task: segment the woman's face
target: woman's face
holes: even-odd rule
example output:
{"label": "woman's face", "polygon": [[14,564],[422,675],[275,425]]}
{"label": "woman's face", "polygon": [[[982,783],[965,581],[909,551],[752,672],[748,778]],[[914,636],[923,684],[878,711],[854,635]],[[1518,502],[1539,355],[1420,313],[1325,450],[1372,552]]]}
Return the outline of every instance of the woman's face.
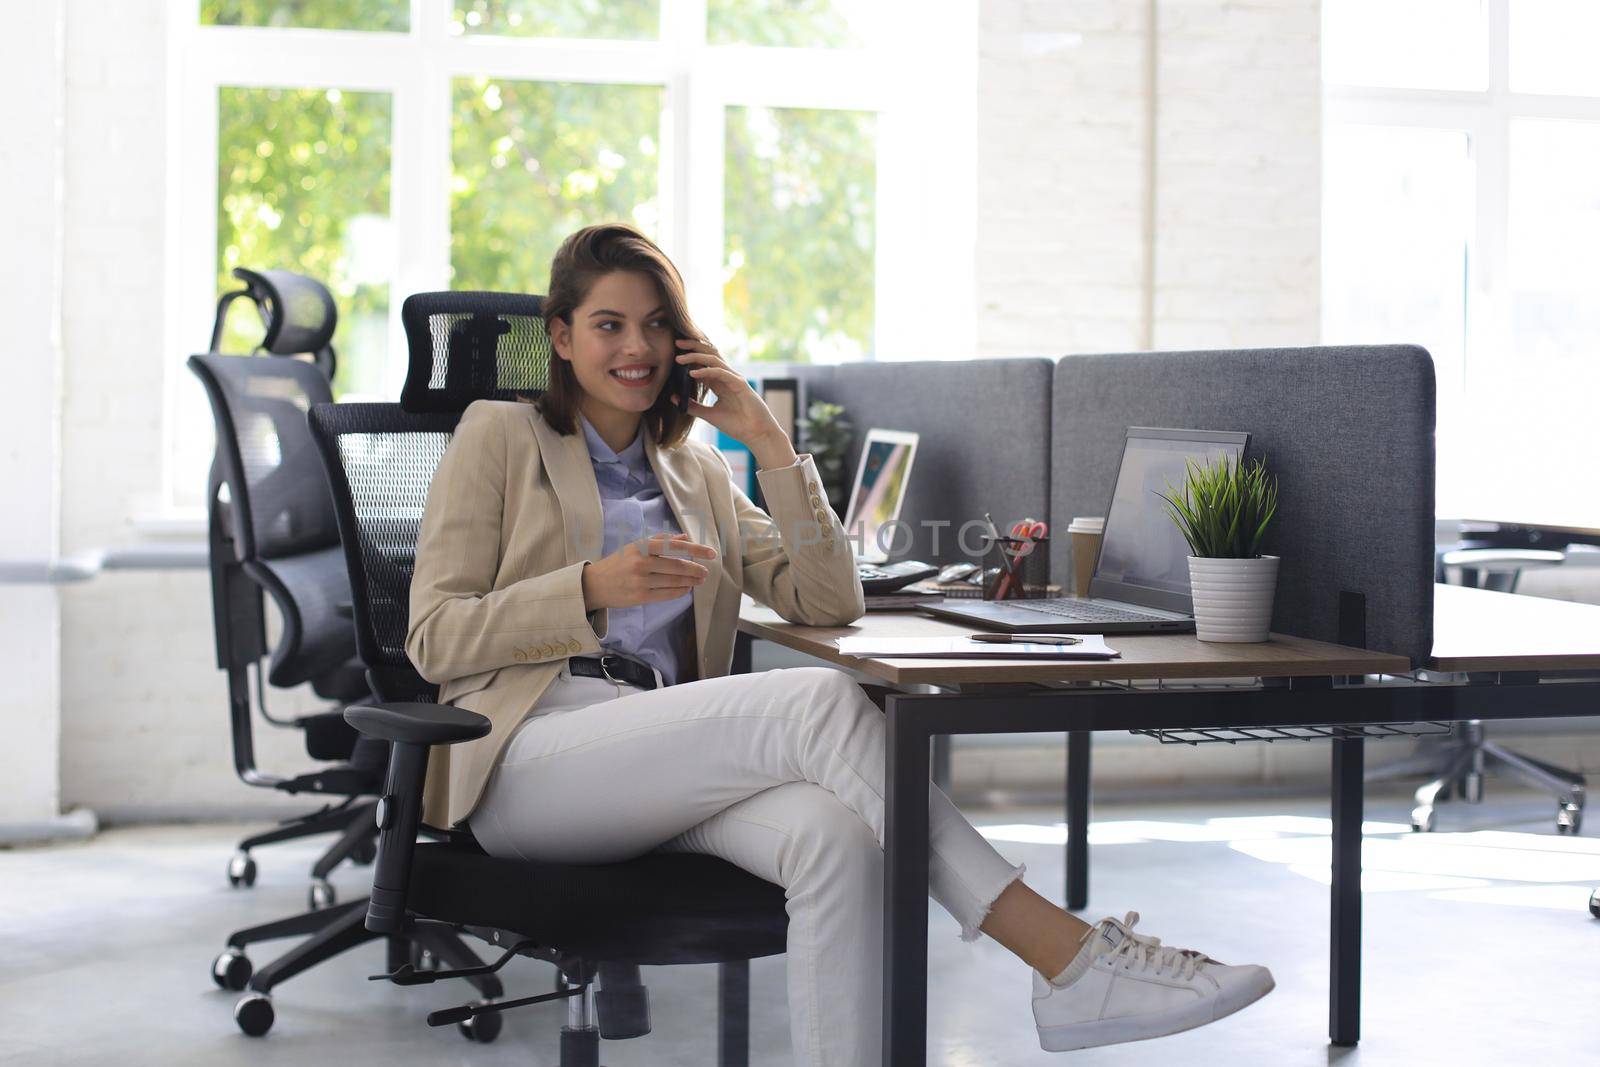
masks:
{"label": "woman's face", "polygon": [[634,420],[653,405],[675,360],[674,332],[655,279],[647,274],[616,270],[597,279],[585,299],[573,312],[571,326],[558,319],[551,323],[551,340],[559,357],[570,363],[584,395],[580,410],[598,427],[602,421],[614,424],[619,417]]}

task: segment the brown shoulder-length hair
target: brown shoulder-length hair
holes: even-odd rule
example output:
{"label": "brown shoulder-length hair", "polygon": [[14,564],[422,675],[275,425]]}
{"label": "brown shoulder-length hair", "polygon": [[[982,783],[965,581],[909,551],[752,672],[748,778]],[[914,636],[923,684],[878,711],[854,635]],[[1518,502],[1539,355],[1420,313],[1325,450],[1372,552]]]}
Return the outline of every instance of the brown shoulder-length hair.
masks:
{"label": "brown shoulder-length hair", "polygon": [[[654,278],[675,338],[699,338],[703,336],[690,318],[683,282],[677,269],[656,244],[634,227],[619,222],[585,227],[566,238],[553,258],[549,285],[541,307],[547,330],[557,318],[571,328],[575,309],[582,304],[599,278],[614,271],[632,271]],[[581,388],[570,363],[560,357],[551,343],[546,391],[535,401],[547,422],[561,434],[576,434]],[[659,447],[675,446],[686,437],[694,419],[674,405],[665,385],[643,417],[646,426]],[[702,384],[688,378],[692,399],[699,400],[704,389]]]}

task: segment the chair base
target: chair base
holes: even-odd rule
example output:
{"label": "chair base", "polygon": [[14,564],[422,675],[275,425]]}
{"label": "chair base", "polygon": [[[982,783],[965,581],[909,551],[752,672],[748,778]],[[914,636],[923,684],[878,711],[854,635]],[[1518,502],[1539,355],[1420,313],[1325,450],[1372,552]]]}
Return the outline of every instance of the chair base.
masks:
{"label": "chair base", "polygon": [[[247,990],[234,1012],[242,1031],[254,1037],[266,1033],[274,1022],[269,993],[275,986],[347,950],[383,936],[366,929],[367,899],[362,899],[236,931],[228,937],[228,948],[213,965],[213,974],[220,986]],[[416,930],[408,938],[389,938],[388,957],[391,971],[400,963],[427,954],[454,967],[479,967],[483,961],[455,934],[435,928]],[[244,952],[248,946],[262,941],[308,934],[302,942],[254,973]],[[494,974],[474,975],[467,979],[483,998],[493,1000],[503,995],[503,986]],[[462,1033],[472,1040],[492,1040],[470,1030],[464,1027]]]}
{"label": "chair base", "polygon": [[1580,831],[1586,790],[1584,776],[1512,751],[1485,738],[1481,721],[1463,722],[1458,739],[1422,750],[1408,758],[1367,772],[1364,780],[1371,782],[1424,774],[1434,776],[1416,790],[1411,828],[1418,832],[1431,832],[1436,825],[1435,806],[1453,795],[1471,804],[1482,803],[1484,776],[1491,771],[1504,772],[1530,786],[1552,794],[1557,801],[1556,824],[1559,833],[1576,833]]}
{"label": "chair base", "polygon": [[255,878],[255,863],[250,854],[255,847],[337,831],[341,835],[315,862],[311,871],[314,892],[318,883],[325,883],[330,872],[347,858],[360,865],[370,863],[376,854],[375,800],[342,804],[290,819],[271,830],[243,839],[229,864],[228,881],[236,887],[253,885]]}

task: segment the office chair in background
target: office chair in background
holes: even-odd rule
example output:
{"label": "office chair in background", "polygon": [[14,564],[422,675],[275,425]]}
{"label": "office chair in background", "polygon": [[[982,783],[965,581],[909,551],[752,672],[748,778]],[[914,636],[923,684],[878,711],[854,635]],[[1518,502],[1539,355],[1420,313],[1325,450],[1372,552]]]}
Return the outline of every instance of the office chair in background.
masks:
{"label": "office chair in background", "polygon": [[[204,386],[215,420],[216,444],[207,493],[209,552],[218,666],[226,672],[235,770],[248,785],[333,798],[328,806],[241,841],[226,871],[231,885],[253,885],[256,875],[254,847],[331,831],[342,835],[313,866],[309,898],[312,910],[333,905],[336,895],[326,876],[345,857],[364,864],[375,856],[374,802],[357,799],[377,794],[387,753],[381,745],[360,739],[342,718],[343,706],[369,696],[347,611],[348,585],[329,493],[304,417],[311,404],[332,402],[330,378],[336,360],[330,340],[337,320],[332,299],[321,283],[289,272],[235,270],[247,287],[221,297],[209,354],[192,356],[187,364]],[[267,774],[256,767],[253,727],[255,713],[274,726],[301,730],[308,756],[325,764],[291,777]],[[266,326],[258,357],[218,354],[227,309],[240,295],[253,299]],[[274,717],[268,708],[263,678],[276,688],[310,683],[317,694],[335,703],[325,712],[288,719]],[[268,642],[263,593],[271,597],[283,624],[266,669]],[[314,353],[314,363],[287,357],[302,353]]]}
{"label": "office chair in background", "polygon": [[[362,737],[342,718],[345,705],[372,698],[364,667],[356,656],[348,578],[326,475],[311,438],[306,412],[314,404],[332,402],[334,306],[325,289],[313,280],[284,272],[238,272],[250,288],[222,297],[212,348],[217,347],[227,306],[241,294],[257,300],[267,327],[262,347],[273,357],[311,351],[316,360],[207,354],[191,357],[189,365],[205,387],[216,423],[217,446],[209,486],[210,565],[219,666],[227,672],[234,761],[240,778],[251,785],[333,798],[335,803],[243,841],[227,872],[233,885],[254,883],[252,847],[329,831],[341,835],[314,865],[308,912],[234,932],[212,966],[212,979],[225,990],[255,990],[234,1018],[247,1033],[264,1033],[271,1024],[270,989],[332,956],[379,937],[362,927],[366,898],[338,906],[327,875],[344,857],[365,865],[376,857],[376,803],[388,757],[387,743]],[[308,756],[329,763],[289,778],[258,771],[254,757],[252,692],[263,719],[304,732]],[[482,962],[448,931],[427,930],[388,939],[388,969],[440,959],[468,969]],[[276,688],[310,683],[317,694],[334,702],[332,710],[289,720],[274,718],[267,710],[263,678]],[[287,937],[305,939],[258,971],[245,952],[254,943]],[[263,594],[270,595],[283,621],[268,663]],[[499,980],[490,975],[473,980],[485,997],[501,996]],[[467,1031],[474,1040],[493,1041],[493,1022]]]}
{"label": "office chair in background", "polygon": [[[1428,773],[1432,778],[1416,790],[1411,822],[1414,832],[1431,832],[1436,824],[1434,806],[1453,795],[1470,804],[1482,803],[1484,774],[1491,770],[1504,771],[1527,784],[1557,797],[1556,830],[1563,834],[1577,834],[1581,829],[1585,795],[1585,776],[1509,750],[1486,737],[1481,720],[1464,721],[1450,738],[1437,744],[1426,744],[1409,758],[1368,771],[1365,780],[1369,782]],[[1460,574],[1459,584],[1513,594],[1523,571],[1562,564],[1565,554],[1554,550],[1495,547],[1453,547],[1437,554],[1436,578],[1443,583],[1453,573]]]}
{"label": "office chair in background", "polygon": [[542,387],[549,353],[537,297],[481,293],[437,293],[412,296],[403,307],[411,360],[402,404],[319,404],[310,417],[329,476],[349,567],[359,650],[380,704],[352,707],[346,717],[369,736],[391,743],[392,753],[383,797],[379,851],[365,928],[388,936],[438,928],[471,932],[505,951],[490,968],[427,972],[408,965],[390,969],[389,981],[410,985],[495,971],[519,954],[556,963],[559,973],[555,992],[494,1004],[475,1004],[430,1014],[429,1025],[498,1026],[499,1010],[564,997],[568,1016],[560,1038],[561,1067],[598,1065],[599,1040],[643,1036],[650,1028],[647,993],[639,982],[638,965],[718,962],[720,967],[719,1064],[734,1067],[748,1062],[748,960],[783,952],[787,922],[783,890],[713,856],[655,853],[624,863],[587,866],[521,862],[490,857],[465,833],[452,833],[444,843],[416,843],[429,746],[475,739],[489,731],[488,719],[435,702],[436,690],[416,673],[404,650],[415,545],[429,483],[462,411],[472,399],[536,392]]}

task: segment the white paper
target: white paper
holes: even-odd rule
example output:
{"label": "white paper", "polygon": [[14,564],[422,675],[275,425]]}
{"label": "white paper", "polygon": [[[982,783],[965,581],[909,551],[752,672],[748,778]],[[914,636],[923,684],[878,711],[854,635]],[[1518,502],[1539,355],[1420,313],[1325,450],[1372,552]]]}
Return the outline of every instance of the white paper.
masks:
{"label": "white paper", "polygon": [[837,647],[840,654],[868,658],[1008,658],[1074,660],[1115,658],[1120,654],[1105,644],[1103,635],[1084,634],[1077,645],[1061,645],[1052,643],[1020,641],[1002,643],[980,642],[965,636],[941,637],[877,637],[861,635],[837,638]]}

